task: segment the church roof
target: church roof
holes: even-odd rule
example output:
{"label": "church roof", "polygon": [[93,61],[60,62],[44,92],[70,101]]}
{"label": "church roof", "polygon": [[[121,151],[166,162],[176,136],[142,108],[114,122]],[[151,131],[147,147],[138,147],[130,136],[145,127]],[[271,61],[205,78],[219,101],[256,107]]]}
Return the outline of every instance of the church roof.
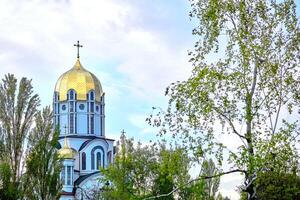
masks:
{"label": "church roof", "polygon": [[64,146],[60,149],[58,151],[59,158],[64,159],[73,159],[77,152],[74,149],[70,148],[66,137],[65,136],[64,142]]}
{"label": "church roof", "polygon": [[78,58],[73,68],[61,75],[56,84],[55,88],[55,92],[59,92],[59,101],[63,101],[67,100],[67,95],[68,91],[72,89],[76,92],[77,96],[77,100],[87,100],[87,93],[92,90],[96,91],[95,92],[95,98],[98,102],[99,101],[103,93],[102,87],[100,82],[94,74],[86,70],[81,64],[79,58]]}
{"label": "church roof", "polygon": [[102,140],[108,144],[107,140],[108,141],[114,141],[116,140],[105,137],[101,136],[89,135],[68,135],[66,136],[60,136],[59,139],[61,139],[65,137],[70,138],[74,138],[87,139],[86,141],[82,143],[78,150],[79,151],[80,151],[87,145],[91,142],[96,139],[98,139]]}
{"label": "church roof", "polygon": [[81,184],[81,182],[82,182],[93,175],[98,174],[100,174],[100,171],[98,171],[88,174],[80,176],[79,176],[78,180],[77,178],[74,184],[75,185],[77,186]]}

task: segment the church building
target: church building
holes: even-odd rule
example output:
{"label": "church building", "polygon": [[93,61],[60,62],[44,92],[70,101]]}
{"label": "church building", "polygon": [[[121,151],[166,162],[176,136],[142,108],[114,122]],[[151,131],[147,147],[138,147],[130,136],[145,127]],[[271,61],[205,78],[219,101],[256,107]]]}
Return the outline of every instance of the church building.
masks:
{"label": "church building", "polygon": [[62,170],[60,174],[63,186],[61,194],[60,200],[66,200],[81,199],[89,199],[89,192],[102,187],[98,180],[101,175],[99,169],[102,167],[107,167],[113,160],[114,140],[107,138],[105,131],[105,95],[100,82],[96,76],[84,68],[81,63],[79,57],[79,48],[83,46],[78,41],[76,45],[77,49],[77,59],[74,67],[60,76],[56,84],[53,98],[54,124],[59,127],[60,133],[59,140],[61,147],[58,151],[59,155],[62,160]]}

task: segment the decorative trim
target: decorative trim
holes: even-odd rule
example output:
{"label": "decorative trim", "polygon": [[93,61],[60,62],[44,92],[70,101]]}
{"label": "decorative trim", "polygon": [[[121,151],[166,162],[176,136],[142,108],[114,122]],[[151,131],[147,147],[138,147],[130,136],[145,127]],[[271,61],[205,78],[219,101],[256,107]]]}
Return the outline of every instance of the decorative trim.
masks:
{"label": "decorative trim", "polygon": [[99,149],[102,151],[102,165],[104,168],[104,163],[105,159],[104,161],[105,156],[105,152],[103,147],[101,146],[96,146],[92,149],[91,154],[91,170],[94,170],[95,168],[95,156],[94,152]]}
{"label": "decorative trim", "polygon": [[91,140],[95,139],[99,139],[111,141],[116,141],[113,139],[107,138],[99,136],[91,135],[80,135],[74,134],[70,135],[72,134],[68,134],[65,136],[66,135],[59,136],[59,139],[62,139],[66,137],[69,138],[76,138],[89,139],[93,139]]}
{"label": "decorative trim", "polygon": [[87,143],[88,144],[92,141],[94,140],[85,140],[87,141],[83,142],[78,151],[81,151],[86,145],[87,147]]}
{"label": "decorative trim", "polygon": [[62,191],[60,194],[60,196],[64,195],[65,196],[74,196],[75,193],[74,192],[70,192]]}
{"label": "decorative trim", "polygon": [[76,189],[76,186],[80,185],[82,182],[93,175],[97,174],[101,174],[99,173],[101,172],[97,171],[95,172],[81,176],[75,180],[77,181],[74,182],[75,187]]}

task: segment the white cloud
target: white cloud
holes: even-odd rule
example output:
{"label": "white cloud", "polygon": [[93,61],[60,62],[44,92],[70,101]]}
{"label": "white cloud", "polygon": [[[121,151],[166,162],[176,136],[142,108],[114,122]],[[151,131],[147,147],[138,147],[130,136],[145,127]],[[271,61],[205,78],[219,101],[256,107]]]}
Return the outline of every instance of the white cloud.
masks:
{"label": "white cloud", "polygon": [[[51,104],[52,98],[52,91],[56,81],[61,73],[72,67],[75,61],[76,51],[72,45],[79,39],[85,47],[81,50],[81,61],[84,66],[98,76],[104,87],[106,94],[108,109],[114,109],[123,114],[126,105],[123,104],[124,98],[132,97],[131,105],[141,105],[160,106],[165,87],[171,82],[185,79],[190,73],[191,66],[188,62],[187,52],[193,45],[190,35],[192,26],[189,31],[177,33],[177,21],[170,22],[165,20],[171,20],[177,16],[172,15],[165,8],[151,2],[149,7],[140,1],[116,0],[88,0],[84,1],[78,0],[68,0],[62,1],[50,0],[46,1],[40,0],[27,1],[4,0],[0,2],[0,24],[2,28],[0,34],[0,62],[2,75],[9,72],[21,76],[26,76],[33,79],[35,89],[41,96],[43,104]],[[128,121],[139,130],[140,137],[135,140],[143,139],[145,135],[154,134],[153,129],[146,124],[145,119],[148,113],[142,114],[133,114],[142,112],[138,108],[130,111]],[[116,131],[123,129],[116,123],[111,132],[106,134],[109,138],[118,139],[120,134]],[[114,117],[110,115],[108,119],[114,122]],[[225,136],[224,140],[234,141]],[[188,17],[186,12],[186,23],[188,23]]]}
{"label": "white cloud", "polygon": [[131,114],[129,117],[129,121],[135,126],[138,128],[142,128],[141,129],[145,127],[146,125],[146,121],[145,123],[146,116],[143,114]]}
{"label": "white cloud", "polygon": [[[4,73],[12,72],[35,78],[39,83],[45,81],[54,83],[59,75],[70,68],[74,64],[75,50],[72,45],[77,39],[83,40],[84,48],[81,53],[82,62],[88,69],[96,70],[97,75],[104,70],[120,72],[126,78],[129,92],[146,100],[155,100],[157,95],[162,95],[166,86],[173,81],[186,78],[190,71],[186,50],[193,44],[187,44],[183,47],[177,48],[178,44],[168,43],[165,39],[170,32],[147,27],[143,22],[147,20],[142,14],[143,5],[135,4],[117,0],[109,1],[102,0],[96,1],[91,0],[85,1],[76,0],[72,1],[4,1],[0,2],[0,25],[5,28],[1,30],[0,37],[1,44],[0,51],[0,59]],[[91,66],[99,61],[107,62],[118,61],[119,64],[115,65],[113,69],[106,70],[106,66],[101,66],[101,71]],[[156,13],[157,20],[164,13]]]}
{"label": "white cloud", "polygon": [[139,129],[139,132],[137,132],[141,135],[148,134],[155,136],[155,134],[157,131],[156,129],[148,125],[146,121],[147,116],[144,114],[130,114],[129,118],[128,119],[130,123],[134,126]]}
{"label": "white cloud", "polygon": [[240,196],[237,185],[242,185],[243,176],[241,174],[237,173],[230,173],[232,174],[228,174],[221,177],[220,182],[219,192],[224,196],[226,196],[230,198],[232,200],[239,200],[240,198]]}

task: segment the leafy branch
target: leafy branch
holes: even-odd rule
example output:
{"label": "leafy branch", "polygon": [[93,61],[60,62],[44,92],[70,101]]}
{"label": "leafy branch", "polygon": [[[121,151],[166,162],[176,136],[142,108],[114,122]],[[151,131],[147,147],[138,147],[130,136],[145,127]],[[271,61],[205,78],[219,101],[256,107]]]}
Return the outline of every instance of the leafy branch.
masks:
{"label": "leafy branch", "polygon": [[166,197],[171,195],[175,192],[185,187],[186,187],[191,184],[200,180],[213,179],[211,178],[219,177],[225,175],[239,172],[242,173],[246,173],[246,171],[245,170],[235,169],[236,170],[231,170],[226,172],[222,172],[212,176],[200,176],[197,178],[193,179],[182,185],[174,189],[168,193],[155,196],[148,197],[143,199],[143,200],[158,199],[156,198]]}

